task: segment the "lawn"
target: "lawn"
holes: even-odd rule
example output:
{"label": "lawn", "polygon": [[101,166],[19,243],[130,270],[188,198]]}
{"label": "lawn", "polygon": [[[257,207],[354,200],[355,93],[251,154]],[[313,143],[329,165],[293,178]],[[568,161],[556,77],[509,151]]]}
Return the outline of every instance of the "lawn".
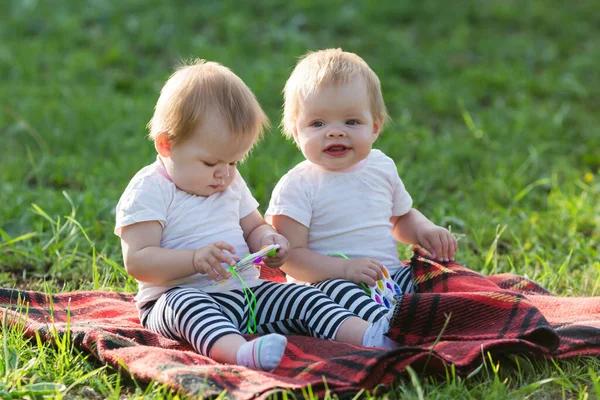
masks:
{"label": "lawn", "polygon": [[[380,77],[388,110],[393,120],[374,145],[392,157],[417,207],[439,225],[449,226],[459,238],[458,261],[485,274],[512,272],[532,278],[560,296],[598,296],[600,289],[600,49],[597,1],[585,0],[567,3],[553,0],[424,1],[327,1],[315,7],[312,2],[272,0],[250,1],[163,2],[156,0],[35,1],[4,1],[0,18],[0,137],[0,286],[57,292],[80,290],[135,291],[135,282],[124,272],[118,239],[113,233],[115,203],[133,174],[156,157],[145,128],[162,84],[179,61],[196,57],[218,61],[230,67],[252,88],[271,119],[273,128],[240,169],[264,211],[277,179],[303,157],[294,145],[280,136],[281,90],[297,58],[308,50],[338,46],[361,55]],[[448,374],[447,379],[400,378],[391,396],[414,398],[600,398],[600,360],[584,359],[566,362],[522,362],[519,369],[494,360],[469,379]],[[138,384],[68,348],[25,342],[16,329],[0,329],[6,363],[0,362],[0,393],[34,382],[62,383],[68,387],[65,397],[114,398],[145,396],[152,398],[172,397],[164,387]],[[399,246],[402,257],[409,256],[410,246]]]}

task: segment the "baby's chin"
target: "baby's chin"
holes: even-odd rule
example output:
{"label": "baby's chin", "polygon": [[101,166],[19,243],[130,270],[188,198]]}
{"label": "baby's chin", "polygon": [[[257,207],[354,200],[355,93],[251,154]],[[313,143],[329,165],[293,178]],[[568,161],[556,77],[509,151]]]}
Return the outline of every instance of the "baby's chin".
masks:
{"label": "baby's chin", "polygon": [[228,186],[222,186],[217,189],[214,189],[212,193],[212,194],[217,193],[218,193],[222,192],[226,190]]}
{"label": "baby's chin", "polygon": [[324,161],[318,163],[314,163],[323,169],[334,172],[339,171],[344,171],[356,166],[360,161],[356,162],[338,162],[322,162]]}

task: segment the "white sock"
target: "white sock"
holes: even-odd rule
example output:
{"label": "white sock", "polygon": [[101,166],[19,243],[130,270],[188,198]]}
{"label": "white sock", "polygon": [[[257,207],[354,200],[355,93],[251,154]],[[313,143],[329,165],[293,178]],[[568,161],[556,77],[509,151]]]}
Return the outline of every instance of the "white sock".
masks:
{"label": "white sock", "polygon": [[255,339],[244,344],[238,349],[237,356],[237,364],[243,366],[256,370],[272,371],[278,366],[282,358],[287,342],[287,337],[277,334],[270,334]]}
{"label": "white sock", "polygon": [[400,345],[383,334],[388,332],[390,328],[390,323],[395,307],[392,307],[387,314],[371,325],[365,332],[363,338],[363,347],[373,347],[389,349],[398,347]]}

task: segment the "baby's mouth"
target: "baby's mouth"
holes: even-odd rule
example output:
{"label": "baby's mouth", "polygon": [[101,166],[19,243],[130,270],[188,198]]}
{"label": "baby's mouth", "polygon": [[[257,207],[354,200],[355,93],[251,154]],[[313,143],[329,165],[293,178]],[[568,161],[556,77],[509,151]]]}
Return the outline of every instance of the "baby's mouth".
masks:
{"label": "baby's mouth", "polygon": [[224,186],[224,181],[222,181],[218,184],[212,185],[209,186],[214,189],[215,189],[215,190],[220,188]]}
{"label": "baby's mouth", "polygon": [[350,148],[344,145],[330,145],[323,151],[328,155],[336,157],[342,156],[344,155],[351,150]]}

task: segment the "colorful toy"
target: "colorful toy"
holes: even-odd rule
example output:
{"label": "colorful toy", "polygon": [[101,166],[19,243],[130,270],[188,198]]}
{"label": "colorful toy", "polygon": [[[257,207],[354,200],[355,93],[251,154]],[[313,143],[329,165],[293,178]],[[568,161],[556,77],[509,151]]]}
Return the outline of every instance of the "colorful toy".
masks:
{"label": "colorful toy", "polygon": [[233,268],[238,272],[242,271],[256,264],[262,263],[262,257],[266,255],[269,256],[274,256],[277,250],[280,247],[277,243],[272,245],[264,246],[258,252],[251,254],[246,255],[239,261],[236,264]]}
{"label": "colorful toy", "polygon": [[391,277],[388,271],[384,266],[382,269],[383,275],[383,279],[376,281],[375,287],[369,287],[363,283],[361,285],[365,290],[366,294],[370,296],[374,301],[388,308],[393,308],[396,304],[395,296],[402,294],[400,288],[397,284]]}
{"label": "colorful toy", "polygon": [[[397,284],[391,277],[388,270],[383,265],[382,269],[383,275],[383,279],[376,281],[375,287],[370,287],[363,283],[360,284],[364,289],[366,294],[372,298],[376,302],[388,308],[393,308],[396,304],[395,296],[402,294],[400,288]],[[338,252],[333,252],[328,254],[328,256],[339,256],[346,259],[349,259],[345,254]]]}

